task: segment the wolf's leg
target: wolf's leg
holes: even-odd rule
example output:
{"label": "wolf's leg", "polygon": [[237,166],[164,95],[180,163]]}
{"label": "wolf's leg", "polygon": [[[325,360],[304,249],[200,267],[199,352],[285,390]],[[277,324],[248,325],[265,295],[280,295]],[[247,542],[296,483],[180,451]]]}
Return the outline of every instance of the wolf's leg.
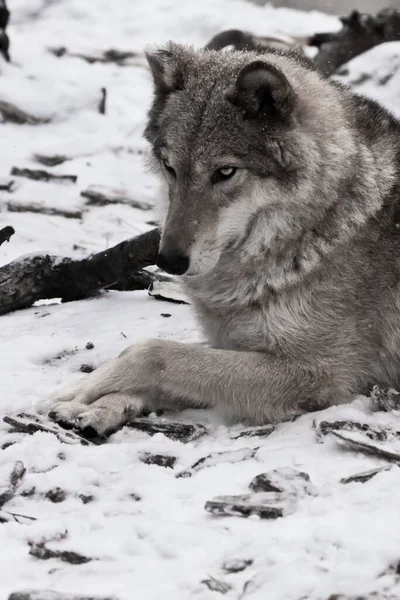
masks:
{"label": "wolf's leg", "polygon": [[[162,340],[151,340],[142,344],[127,348],[118,358],[110,360],[80,381],[81,385],[64,386],[38,407],[40,411],[57,415],[57,419],[84,423],[102,433],[112,421],[113,428],[123,423],[127,413],[135,413],[147,408],[161,408],[158,398],[164,396],[171,398],[186,398],[185,404],[194,407],[220,407],[223,411],[237,420],[244,420],[259,424],[267,422],[284,420],[304,411],[306,406],[326,406],[331,400],[327,391],[331,389],[319,368],[311,366],[302,366],[266,353],[228,351]],[[107,415],[107,405],[114,416]]]}

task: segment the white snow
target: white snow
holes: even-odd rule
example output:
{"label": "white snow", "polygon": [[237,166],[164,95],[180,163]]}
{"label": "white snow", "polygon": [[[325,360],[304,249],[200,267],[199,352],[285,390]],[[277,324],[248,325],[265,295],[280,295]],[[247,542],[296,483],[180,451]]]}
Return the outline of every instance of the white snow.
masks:
{"label": "white snow", "polygon": [[[387,568],[400,560],[400,471],[396,465],[365,483],[340,484],[341,478],[382,465],[383,461],[346,450],[329,436],[318,442],[312,421],[347,419],[396,427],[396,415],[372,413],[367,398],[357,398],[351,405],[332,408],[279,426],[268,438],[230,437],[231,429],[210,411],[187,411],[178,418],[207,425],[209,434],[186,444],[124,428],[102,446],[65,445],[50,433],[12,434],[5,423],[0,424],[0,444],[18,442],[0,451],[0,493],[16,461],[22,461],[28,470],[18,494],[3,510],[34,517],[35,521],[0,523],[0,600],[17,590],[52,590],[91,596],[114,596],[120,600],[217,599],[222,594],[211,590],[201,581],[215,577],[232,586],[225,598],[257,600],[327,600],[331,594],[400,593],[400,579]],[[142,132],[151,95],[151,80],[141,53],[145,44],[173,40],[200,46],[222,29],[238,27],[262,35],[303,34],[338,29],[339,21],[323,14],[255,6],[238,0],[133,0],[9,0],[12,64],[0,63],[0,100],[11,102],[39,117],[52,119],[51,123],[36,126],[1,124],[0,178],[7,177],[12,166],[46,169],[79,176],[76,186],[37,182],[19,178],[15,193],[0,192],[0,226],[11,225],[17,230],[10,243],[0,246],[1,265],[32,252],[49,251],[55,254],[80,256],[104,249],[149,228],[152,213],[121,204],[88,208],[79,193],[90,185],[112,187],[151,204],[156,192],[155,182],[144,170],[140,153],[145,147]],[[142,292],[122,293],[112,292],[98,298],[61,305],[56,301],[0,317],[0,399],[2,416],[31,410],[32,403],[78,372],[83,362],[95,365],[148,336],[195,342],[203,339],[188,306],[159,302]],[[284,466],[307,472],[319,493],[299,497],[295,512],[275,521],[212,516],[203,509],[206,501],[218,496],[247,494],[250,481],[255,476]],[[130,66],[90,63],[75,57],[55,57],[48,49],[64,46],[72,53],[93,54],[111,48],[137,51],[139,55]],[[28,541],[45,541],[51,549],[76,551],[97,560],[73,566],[57,559],[40,560],[29,555]],[[379,74],[390,56],[398,57],[400,45],[392,44],[374,50],[350,64],[350,79],[372,67]],[[34,202],[66,210],[85,209],[83,220],[6,211],[8,201],[25,204]],[[235,463],[219,461],[185,479],[174,476],[209,454],[230,451],[243,458],[243,448],[259,448],[255,456]],[[400,113],[398,99],[400,76],[397,72],[386,86],[369,81],[357,89],[374,96]],[[141,463],[139,459],[143,451],[177,456],[174,470]],[[31,158],[34,154],[67,154],[71,159],[53,169],[41,166]],[[68,494],[65,502],[53,503],[44,497],[47,491],[60,486]],[[239,573],[225,573],[223,563],[250,560],[254,562]],[[108,92],[106,116],[96,112],[103,86]],[[79,494],[93,495],[94,500],[84,505]],[[34,489],[32,497],[19,494]],[[90,340],[95,349],[84,348]]]}

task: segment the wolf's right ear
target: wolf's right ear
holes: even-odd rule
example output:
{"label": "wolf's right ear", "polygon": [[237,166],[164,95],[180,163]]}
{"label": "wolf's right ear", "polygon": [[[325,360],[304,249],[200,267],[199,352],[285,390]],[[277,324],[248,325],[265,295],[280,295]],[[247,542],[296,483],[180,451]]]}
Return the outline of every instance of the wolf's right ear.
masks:
{"label": "wolf's right ear", "polygon": [[294,108],[295,98],[295,93],[291,85],[284,74],[277,68],[273,65],[261,60],[257,60],[243,67],[238,76],[236,83],[227,91],[226,96],[229,102],[243,110],[246,117],[254,117],[265,114],[270,114],[274,112],[285,118],[289,117]]}
{"label": "wolf's right ear", "polygon": [[152,52],[148,51],[145,53],[149,66],[151,70],[156,93],[161,95],[166,94],[172,91],[177,91],[183,89],[183,75],[172,52],[166,49],[160,49]]}

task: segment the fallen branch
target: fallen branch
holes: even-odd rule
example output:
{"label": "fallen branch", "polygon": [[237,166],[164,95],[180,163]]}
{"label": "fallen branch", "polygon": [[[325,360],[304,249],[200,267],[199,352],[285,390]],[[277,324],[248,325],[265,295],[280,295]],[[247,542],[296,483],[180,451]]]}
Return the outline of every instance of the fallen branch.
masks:
{"label": "fallen branch", "polygon": [[125,51],[114,49],[110,49],[91,55],[87,54],[70,52],[66,47],[62,46],[63,47],[49,48],[49,51],[58,58],[69,57],[79,58],[91,64],[98,63],[113,63],[120,66],[136,65],[140,54],[132,51]]}
{"label": "fallen branch", "polygon": [[70,159],[67,155],[49,155],[37,153],[33,155],[33,159],[43,165],[51,167],[56,166]]}
{"label": "fallen branch", "polygon": [[67,431],[54,423],[47,422],[45,423],[41,422],[39,417],[23,414],[21,414],[16,417],[5,416],[3,419],[4,422],[11,426],[11,433],[22,433],[32,435],[38,431],[43,432],[50,433],[56,436],[60,443],[89,445],[91,443],[86,439],[74,431]]}
{"label": "fallen branch", "polygon": [[205,584],[208,588],[209,590],[218,592],[224,595],[232,589],[232,586],[226,582],[222,580],[209,575],[209,579],[204,579],[201,583]]}
{"label": "fallen branch", "polygon": [[392,466],[386,466],[374,469],[343,478],[340,481],[340,483],[345,484],[356,482],[360,483],[364,483],[368,481],[378,474],[385,471],[391,470]]}
{"label": "fallen branch", "polygon": [[205,506],[205,510],[215,515],[228,516],[246,516],[257,515],[261,518],[272,519],[282,517],[293,512],[295,507],[295,500],[289,497],[285,497],[281,494],[277,494],[269,492],[265,493],[261,493],[233,496],[220,496],[206,502]]}
{"label": "fallen branch", "polygon": [[338,68],[352,59],[372,48],[383,43],[400,40],[400,11],[391,8],[387,8],[380,11],[375,15],[364,14],[357,11],[351,12],[349,16],[341,18],[343,28],[337,33],[318,33],[308,38],[290,38],[286,41],[278,38],[256,36],[248,32],[237,30],[223,31],[211,39],[205,48],[217,50],[230,46],[237,50],[251,50],[261,53],[272,48],[277,49],[302,51],[302,46],[312,46],[317,47],[319,51],[313,60],[314,65],[327,76],[334,74]]}
{"label": "fallen branch", "polygon": [[340,432],[333,430],[330,433],[345,445],[355,451],[364,453],[365,454],[373,455],[386,460],[400,465],[400,453],[389,450],[363,440],[357,439],[353,433],[344,431]]}
{"label": "fallen branch", "polygon": [[4,122],[11,122],[17,124],[23,124],[36,125],[49,123],[52,120],[49,118],[41,118],[34,115],[30,114],[11,103],[4,101],[0,100],[0,114]]}
{"label": "fallen branch", "polygon": [[152,205],[132,197],[128,193],[123,190],[121,190],[99,185],[92,185],[80,193],[81,196],[87,199],[86,205],[95,206],[104,206],[114,204],[123,204],[144,210],[151,210]]}
{"label": "fallen branch", "polygon": [[330,76],[342,65],[359,55],[376,46],[387,42],[400,40],[400,11],[389,8],[378,12],[375,16],[354,11],[347,17],[341,17],[343,27],[338,33],[316,34],[310,40],[310,44],[319,48],[319,52],[314,59],[314,63],[325,75]]}
{"label": "fallen branch", "polygon": [[80,299],[91,295],[100,289],[109,288],[116,284],[121,284],[126,277],[131,277],[134,272],[155,263],[158,251],[160,235],[158,229],[154,229],[130,240],[126,240],[111,248],[80,260],[58,257],[47,254],[28,256],[12,262],[0,268],[0,314],[5,314],[12,311],[30,306],[39,299],[61,298],[65,301]]}
{"label": "fallen branch", "polygon": [[206,429],[203,425],[197,424],[189,424],[178,422],[173,422],[159,419],[143,418],[137,418],[130,420],[127,424],[127,426],[147,433],[151,435],[158,433],[163,433],[166,437],[183,442],[189,442],[200,437],[206,433]]}
{"label": "fallen branch", "polygon": [[220,50],[228,46],[232,46],[235,50],[254,51],[261,52],[272,48],[276,49],[287,50],[289,49],[296,50],[302,53],[301,46],[307,41],[302,38],[288,38],[287,40],[272,36],[264,37],[254,35],[248,32],[235,29],[233,30],[227,30],[220,33],[213,37],[204,48],[211,50]]}
{"label": "fallen branch", "polygon": [[36,181],[42,181],[46,182],[53,181],[63,182],[76,183],[78,179],[76,175],[58,175],[42,170],[35,170],[24,168],[12,167],[11,171],[11,175],[23,177]]}
{"label": "fallen branch", "polygon": [[[38,520],[34,517],[13,512],[3,511],[0,510],[0,523],[16,522],[20,524],[27,524],[27,523]],[[20,519],[22,519],[22,523],[21,523]]]}
{"label": "fallen branch", "polygon": [[171,455],[167,455],[155,454],[148,452],[143,452],[139,454],[139,460],[143,463],[149,465],[156,465],[162,467],[169,468],[173,468],[176,462],[176,457]]}
{"label": "fallen branch", "polygon": [[59,216],[67,218],[76,219],[82,219],[84,213],[80,210],[66,210],[54,207],[45,206],[39,203],[22,203],[18,201],[11,201],[11,200],[7,202],[7,208],[9,212],[23,213],[26,212],[45,215],[50,216]]}
{"label": "fallen branch", "polygon": [[64,562],[74,565],[84,564],[89,562],[93,560],[93,559],[72,551],[55,551],[47,548],[43,542],[39,543],[29,542],[30,548],[29,554],[34,557],[43,560],[47,560],[53,558],[57,558]]}
{"label": "fallen branch", "polygon": [[387,429],[379,428],[371,428],[368,424],[351,421],[335,421],[331,422],[325,421],[320,422],[317,429],[317,435],[326,435],[335,431],[358,432],[362,433],[371,440],[381,441],[385,441],[390,437],[396,437],[400,436],[399,432]]}
{"label": "fallen branch", "polygon": [[242,437],[267,437],[275,431],[275,426],[271,425],[261,425],[263,426],[258,426],[243,428],[237,431],[234,431],[229,434],[230,439],[238,439]]}
{"label": "fallen branch", "polygon": [[6,226],[0,230],[0,245],[1,245],[5,242],[9,241],[11,237],[15,232],[14,228],[10,226]]}
{"label": "fallen branch", "polygon": [[14,191],[15,187],[15,180],[6,178],[1,178],[0,181],[0,191],[5,191],[10,193]]}
{"label": "fallen branch", "polygon": [[233,464],[254,458],[259,448],[242,448],[236,450],[219,452],[215,452],[203,457],[194,463],[191,467],[180,472],[176,476],[176,478],[186,478],[190,477],[200,470],[221,464]]}
{"label": "fallen branch", "polygon": [[0,494],[0,508],[1,508],[14,497],[17,489],[21,483],[25,475],[26,471],[24,464],[20,461],[17,461],[15,464],[10,476],[9,483],[7,488],[4,492]]}

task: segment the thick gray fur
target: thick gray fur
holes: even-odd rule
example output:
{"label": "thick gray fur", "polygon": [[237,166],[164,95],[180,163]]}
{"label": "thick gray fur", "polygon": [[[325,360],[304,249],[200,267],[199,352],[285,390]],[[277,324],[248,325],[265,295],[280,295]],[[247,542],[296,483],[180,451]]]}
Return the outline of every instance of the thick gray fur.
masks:
{"label": "thick gray fur", "polygon": [[[369,384],[400,388],[400,342],[399,245],[400,128],[397,119],[376,104],[323,77],[299,56],[272,51],[268,53],[199,51],[173,44],[148,54],[156,92],[145,134],[152,148],[149,163],[160,180],[161,255],[184,255],[191,259],[183,279],[211,348],[156,339],[130,348],[72,386],[63,387],[41,404],[41,410],[52,410],[53,417],[92,427],[101,432],[120,426],[130,414],[165,405],[220,408],[228,418],[258,424],[285,420],[303,412],[349,401]],[[236,167],[233,177],[220,180],[223,167]]]}

